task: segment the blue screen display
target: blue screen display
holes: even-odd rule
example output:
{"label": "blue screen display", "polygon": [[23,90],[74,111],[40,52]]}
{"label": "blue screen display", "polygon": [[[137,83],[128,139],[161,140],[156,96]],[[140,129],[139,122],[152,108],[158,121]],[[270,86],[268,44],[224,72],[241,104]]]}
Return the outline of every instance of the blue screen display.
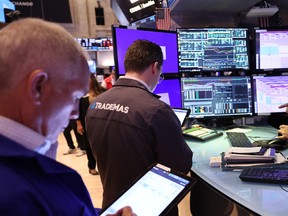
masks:
{"label": "blue screen display", "polygon": [[0,22],[1,22],[5,23],[6,22],[5,19],[4,8],[11,9],[11,10],[15,10],[15,5],[11,2],[7,0],[0,0]]}
{"label": "blue screen display", "polygon": [[163,54],[164,61],[163,64],[163,68],[162,73],[178,73],[178,68],[177,45],[177,37],[175,31],[166,31],[147,29],[142,29],[128,28],[123,26],[119,27],[113,26],[113,44],[114,58],[116,69],[116,73],[118,72],[119,76],[125,74],[124,64],[124,60],[127,48],[136,40],[139,39],[145,39],[153,42],[157,44],[161,47]]}
{"label": "blue screen display", "polygon": [[176,79],[165,79],[159,84],[157,86],[153,93],[158,95],[161,96],[160,100],[164,101],[172,107],[176,108],[180,108],[182,107],[181,102],[181,94],[180,81],[177,77]]}

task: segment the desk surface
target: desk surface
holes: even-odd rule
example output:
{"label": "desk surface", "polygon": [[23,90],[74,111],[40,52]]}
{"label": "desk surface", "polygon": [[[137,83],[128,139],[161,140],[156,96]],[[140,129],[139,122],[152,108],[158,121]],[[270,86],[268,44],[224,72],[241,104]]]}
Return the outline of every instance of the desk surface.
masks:
{"label": "desk surface", "polygon": [[[209,184],[236,202],[246,207],[256,213],[262,215],[288,215],[288,185],[282,185],[283,189],[279,185],[275,184],[251,183],[241,181],[239,177],[241,171],[223,171],[217,167],[209,167],[209,157],[220,156],[220,153],[225,151],[231,147],[224,132],[223,136],[204,142],[192,140],[187,140],[187,143],[193,151],[193,164],[192,171]],[[246,133],[247,137],[252,140],[250,141],[271,139],[277,134],[276,129],[266,126],[256,126],[247,127],[253,130]],[[284,150],[283,154],[288,156],[288,150]]]}

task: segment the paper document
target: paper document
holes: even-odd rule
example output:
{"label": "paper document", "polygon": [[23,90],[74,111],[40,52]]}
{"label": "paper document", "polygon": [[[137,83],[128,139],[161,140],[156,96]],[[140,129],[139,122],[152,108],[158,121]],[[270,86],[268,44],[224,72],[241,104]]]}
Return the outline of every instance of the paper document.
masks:
{"label": "paper document", "polygon": [[231,147],[228,151],[227,153],[237,153],[242,154],[240,153],[244,154],[247,153],[245,154],[250,153],[255,153],[260,152],[260,151],[262,147]]}
{"label": "paper document", "polygon": [[237,128],[236,128],[232,128],[234,129],[227,130],[226,132],[237,132],[244,133],[252,131],[252,129]]}
{"label": "paper document", "polygon": [[[229,167],[233,168],[233,167],[237,168],[242,167],[259,166],[267,165],[271,165],[271,163],[247,163],[249,164],[245,163],[238,163],[236,164],[225,164],[225,167]],[[274,156],[275,160],[273,164],[278,164],[287,163],[287,159],[284,158],[282,154],[278,153],[276,153],[275,158]]]}

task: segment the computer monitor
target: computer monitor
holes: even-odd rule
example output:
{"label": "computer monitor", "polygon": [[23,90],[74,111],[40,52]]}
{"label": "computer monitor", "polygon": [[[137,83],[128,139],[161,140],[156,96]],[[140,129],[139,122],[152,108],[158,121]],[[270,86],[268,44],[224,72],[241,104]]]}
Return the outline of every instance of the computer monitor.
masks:
{"label": "computer monitor", "polygon": [[177,28],[178,54],[179,72],[188,72],[223,71],[250,70],[248,36],[248,28]]}
{"label": "computer monitor", "polygon": [[281,29],[276,30],[268,29],[255,29],[255,60],[256,70],[272,70],[270,71],[278,70],[282,70],[287,71],[288,67],[288,29]]}
{"label": "computer monitor", "polygon": [[114,0],[109,2],[111,2],[111,7],[117,17],[119,21],[119,23],[121,23],[124,25],[128,25],[129,22],[130,24],[143,19],[150,16],[155,15],[155,12],[156,8],[160,8],[162,0],[128,0]]}
{"label": "computer monitor", "polygon": [[102,38],[76,38],[76,40],[85,50],[90,51],[112,51],[113,47],[112,40],[112,38],[109,38],[106,37]]}
{"label": "computer monitor", "polygon": [[272,113],[277,113],[284,112],[287,110],[283,109],[279,109],[278,106],[288,102],[288,76],[253,76],[253,87],[254,101],[255,113],[259,115],[268,115]]}
{"label": "computer monitor", "polygon": [[208,118],[243,116],[253,116],[253,107],[251,88],[251,76],[226,76],[224,77],[181,77],[181,81],[182,105],[185,108],[191,109],[190,118]]}
{"label": "computer monitor", "polygon": [[11,2],[8,0],[0,0],[0,22],[6,23],[4,22],[6,22],[4,10],[5,9],[15,10],[15,5]]}
{"label": "computer monitor", "polygon": [[67,0],[31,0],[27,1],[19,0],[10,0],[15,4],[16,10],[17,10],[21,12],[21,17],[32,17],[44,19],[44,20],[59,23],[65,23],[65,26],[70,28],[75,28],[74,24],[72,24],[72,20],[71,11],[74,12],[73,8],[77,6],[76,5],[71,3],[73,1]]}
{"label": "computer monitor", "polygon": [[162,51],[164,60],[163,65],[162,73],[178,73],[177,49],[177,45],[176,32],[174,31],[167,31],[161,30],[140,28],[136,28],[125,26],[112,26],[113,46],[114,57],[115,65],[115,69],[116,75],[121,75],[125,74],[124,64],[124,60],[126,52],[128,48],[135,40],[140,39],[145,39],[153,42],[161,46]]}
{"label": "computer monitor", "polygon": [[165,79],[160,83],[157,86],[153,93],[158,95],[162,97],[159,99],[163,101],[172,107],[176,108],[180,108],[182,107],[181,100],[181,95],[180,82],[179,78],[176,78],[172,79]]}

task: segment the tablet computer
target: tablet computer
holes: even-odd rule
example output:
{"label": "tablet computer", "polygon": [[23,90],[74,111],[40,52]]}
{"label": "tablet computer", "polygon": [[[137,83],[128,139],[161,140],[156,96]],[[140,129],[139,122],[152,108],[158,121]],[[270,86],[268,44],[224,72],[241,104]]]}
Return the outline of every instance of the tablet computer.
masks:
{"label": "tablet computer", "polygon": [[185,195],[189,192],[196,181],[194,178],[191,178],[181,173],[170,169],[160,164],[154,164],[149,167],[147,171],[142,175],[110,205],[102,210],[101,216],[104,216],[108,214],[112,214],[116,213],[119,209],[125,206],[130,206],[135,214],[138,216],[152,216],[165,215],[184,198]]}
{"label": "tablet computer", "polygon": [[172,108],[173,112],[175,113],[178,118],[180,122],[182,127],[184,126],[186,122],[189,117],[191,111],[190,109],[182,108]]}

